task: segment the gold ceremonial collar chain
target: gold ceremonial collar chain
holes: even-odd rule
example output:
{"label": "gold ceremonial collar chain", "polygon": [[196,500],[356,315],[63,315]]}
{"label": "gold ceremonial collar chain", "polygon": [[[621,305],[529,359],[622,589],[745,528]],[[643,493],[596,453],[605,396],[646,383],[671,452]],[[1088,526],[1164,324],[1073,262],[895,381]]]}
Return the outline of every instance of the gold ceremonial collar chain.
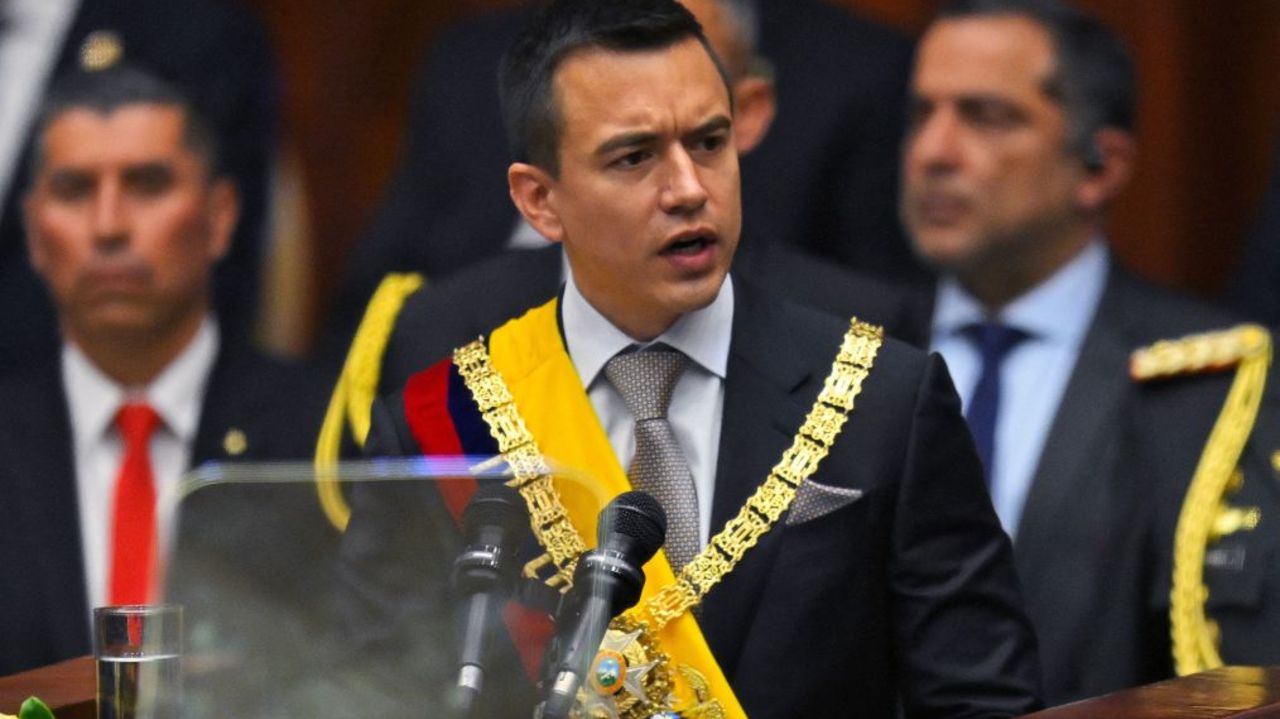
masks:
{"label": "gold ceremonial collar chain", "polygon": [[[708,591],[726,576],[789,508],[801,483],[813,475],[834,444],[873,365],[883,339],[883,329],[852,319],[823,387],[795,438],[767,478],[719,533],[678,574],[676,581],[666,586],[638,608],[614,620],[590,672],[591,691],[583,690],[583,715],[618,718],[679,717],[721,717],[718,703],[705,690],[706,682],[692,667],[676,667],[695,695],[695,705],[676,712],[671,709],[672,663],[659,646],[655,637],[669,622],[699,604]],[[536,442],[526,426],[502,377],[493,369],[483,337],[455,351],[452,359],[515,478],[508,483],[521,493],[529,508],[531,529],[546,553],[525,566],[525,574],[533,579],[552,571],[543,581],[562,592],[569,589],[578,558],[586,551],[585,542],[573,526]]]}

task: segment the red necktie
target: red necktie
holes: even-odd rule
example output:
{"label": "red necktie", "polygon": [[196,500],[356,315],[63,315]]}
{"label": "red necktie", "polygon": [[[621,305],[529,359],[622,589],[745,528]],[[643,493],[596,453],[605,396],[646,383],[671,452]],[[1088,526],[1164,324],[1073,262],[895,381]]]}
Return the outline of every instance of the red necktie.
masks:
{"label": "red necktie", "polygon": [[142,604],[148,602],[157,541],[155,514],[156,494],[148,443],[159,422],[159,417],[151,407],[142,403],[129,403],[121,407],[115,420],[124,442],[123,461],[116,481],[112,530],[112,551],[108,598],[111,604]]}

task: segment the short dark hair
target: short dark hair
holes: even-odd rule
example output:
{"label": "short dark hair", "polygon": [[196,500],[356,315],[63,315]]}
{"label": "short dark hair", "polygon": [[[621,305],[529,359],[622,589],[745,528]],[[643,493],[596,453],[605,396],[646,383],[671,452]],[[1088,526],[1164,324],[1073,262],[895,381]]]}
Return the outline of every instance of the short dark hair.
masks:
{"label": "short dark hair", "polygon": [[210,177],[224,175],[225,171],[220,162],[216,135],[190,98],[181,88],[138,66],[122,63],[105,69],[95,70],[75,69],[57,77],[46,94],[37,119],[28,171],[33,179],[43,163],[45,133],[59,117],[73,110],[89,110],[102,115],[108,115],[125,106],[141,104],[152,104],[177,108],[185,115],[183,144],[203,160]]}
{"label": "short dark hair", "polygon": [[539,11],[504,54],[499,71],[499,89],[504,125],[511,153],[515,160],[535,164],[555,176],[559,171],[558,146],[564,123],[554,98],[553,79],[559,64],[573,52],[590,48],[624,51],[661,50],[689,38],[696,38],[707,51],[724,81],[732,102],[732,85],[722,63],[708,43],[699,24],[692,14],[675,0],[555,0]]}
{"label": "short dark hair", "polygon": [[1114,128],[1132,132],[1135,126],[1137,110],[1137,79],[1133,62],[1123,41],[1097,18],[1061,0],[954,0],[942,8],[938,16],[940,20],[999,15],[1023,17],[1042,27],[1051,37],[1055,53],[1055,69],[1045,86],[1045,92],[1063,105],[1069,121],[1069,141],[1071,149],[1084,157],[1091,157],[1094,152],[1094,134],[1099,129]]}

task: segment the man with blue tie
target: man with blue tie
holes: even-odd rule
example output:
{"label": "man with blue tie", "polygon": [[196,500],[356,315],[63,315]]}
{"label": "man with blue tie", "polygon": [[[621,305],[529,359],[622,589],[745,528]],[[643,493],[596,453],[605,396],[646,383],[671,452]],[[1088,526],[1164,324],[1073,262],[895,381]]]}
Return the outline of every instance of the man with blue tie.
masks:
{"label": "man with blue tie", "polygon": [[1133,64],[1119,38],[1093,18],[1058,0],[962,0],[946,5],[920,42],[910,88],[908,129],[904,146],[900,210],[917,253],[939,272],[931,325],[931,347],[947,360],[982,458],[995,509],[1015,544],[1015,556],[1029,612],[1039,634],[1047,702],[1054,704],[1118,688],[1084,676],[1094,657],[1096,608],[1106,599],[1097,578],[1111,559],[1116,532],[1124,520],[1118,490],[1123,480],[1112,465],[1121,452],[1116,431],[1133,392],[1126,372],[1129,352],[1156,339],[1227,324],[1222,315],[1141,281],[1117,265],[1108,251],[1104,227],[1107,208],[1127,182],[1134,166],[1136,83]]}

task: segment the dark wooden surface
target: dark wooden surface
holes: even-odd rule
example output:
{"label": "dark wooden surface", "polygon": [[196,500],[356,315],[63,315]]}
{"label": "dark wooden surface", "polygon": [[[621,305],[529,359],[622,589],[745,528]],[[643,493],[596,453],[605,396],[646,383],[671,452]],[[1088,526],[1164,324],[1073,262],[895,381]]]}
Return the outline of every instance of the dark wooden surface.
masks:
{"label": "dark wooden surface", "polygon": [[0,713],[16,715],[23,701],[30,696],[37,696],[53,710],[58,719],[94,719],[96,715],[95,697],[96,691],[95,665],[92,657],[82,657],[6,677],[0,677]]}
{"label": "dark wooden surface", "polygon": [[[1216,670],[1154,684],[1027,715],[1027,719],[1280,719],[1280,667],[1225,667]],[[84,657],[28,672],[0,678],[0,713],[15,714],[25,697],[36,695],[51,706],[59,719],[93,719],[95,686],[94,665],[91,657]]]}
{"label": "dark wooden surface", "polygon": [[1280,719],[1280,667],[1224,667],[1215,670],[1145,686],[1067,705],[1029,715],[1025,719]]}

